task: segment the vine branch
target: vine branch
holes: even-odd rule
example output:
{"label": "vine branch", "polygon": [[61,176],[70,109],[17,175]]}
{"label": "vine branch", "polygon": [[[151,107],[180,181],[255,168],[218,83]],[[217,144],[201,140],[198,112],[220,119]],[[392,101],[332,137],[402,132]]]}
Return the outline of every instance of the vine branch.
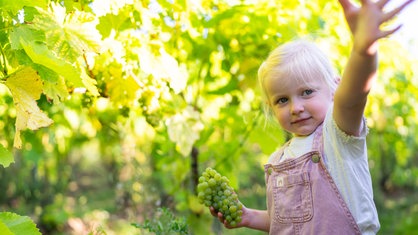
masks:
{"label": "vine branch", "polygon": [[4,46],[0,45],[0,51],[2,58],[2,60],[1,65],[2,69],[1,71],[4,77],[6,77],[8,75],[7,62],[6,57],[4,52],[3,47]]}

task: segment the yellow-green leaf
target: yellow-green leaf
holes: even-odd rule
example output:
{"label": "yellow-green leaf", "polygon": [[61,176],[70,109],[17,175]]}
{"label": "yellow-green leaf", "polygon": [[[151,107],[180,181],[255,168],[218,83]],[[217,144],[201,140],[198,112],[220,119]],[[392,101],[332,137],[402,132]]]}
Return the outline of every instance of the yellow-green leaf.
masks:
{"label": "yellow-green leaf", "polygon": [[31,42],[21,37],[20,40],[21,45],[26,53],[33,62],[44,66],[50,69],[63,76],[76,87],[82,87],[83,85],[78,69],[67,61],[61,59],[55,56],[53,52],[48,49],[46,45],[36,42]]}
{"label": "yellow-green leaf", "polygon": [[35,6],[45,8],[47,8],[48,2],[47,0],[22,0],[16,1],[4,0],[0,0],[0,5],[1,7],[4,12],[10,11],[10,12],[13,16],[16,14],[25,7]]}
{"label": "yellow-green leaf", "polygon": [[14,162],[13,156],[4,146],[0,144],[0,165],[3,165],[3,167],[7,167],[12,163]]}
{"label": "yellow-green leaf", "polygon": [[98,83],[93,78],[89,77],[85,70],[84,71],[81,67],[80,69],[81,73],[80,74],[81,79],[84,86],[93,96],[98,96],[100,95],[96,85]]}
{"label": "yellow-green leaf", "polygon": [[139,88],[140,88],[134,77],[133,77],[129,75],[123,78],[112,78],[107,81],[107,89],[111,100],[116,103],[119,104],[126,105],[130,105],[136,98],[136,94]]}
{"label": "yellow-green leaf", "polygon": [[1,234],[6,235],[14,235],[3,222],[0,221],[0,230]]}
{"label": "yellow-green leaf", "polygon": [[36,102],[40,97],[43,85],[41,79],[35,70],[30,67],[26,67],[17,71],[10,76],[5,83],[8,88],[11,91],[16,109],[16,124],[15,128],[16,130],[14,142],[14,147],[21,148],[22,142],[20,136],[21,131],[27,128],[34,130],[51,125],[53,122],[48,116],[39,109]]}
{"label": "yellow-green leaf", "polygon": [[58,3],[51,2],[49,10],[44,10],[40,8],[37,8],[40,14],[34,20],[33,28],[40,30],[45,30],[48,47],[57,54],[59,58],[64,58],[68,60],[75,60],[81,56],[84,52],[97,52],[100,48],[99,43],[100,45],[101,36],[96,27],[98,20],[96,20],[94,15],[88,12],[73,10],[66,14],[66,9]]}
{"label": "yellow-green leaf", "polygon": [[16,235],[20,234],[31,235],[39,235],[41,234],[35,224],[30,217],[26,216],[22,216],[11,212],[0,212],[0,234],[5,235],[12,234]]}
{"label": "yellow-green leaf", "polygon": [[[57,75],[55,79],[44,79],[43,82],[43,91],[46,96],[56,104],[60,102],[60,100],[65,99],[69,94],[65,81],[64,77]],[[52,75],[48,77],[52,77],[54,75]]]}

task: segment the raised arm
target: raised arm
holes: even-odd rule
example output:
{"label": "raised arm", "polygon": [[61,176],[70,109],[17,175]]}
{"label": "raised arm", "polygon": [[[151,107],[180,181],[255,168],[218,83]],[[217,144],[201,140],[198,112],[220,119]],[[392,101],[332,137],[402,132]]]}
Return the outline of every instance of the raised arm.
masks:
{"label": "raised arm", "polygon": [[409,0],[400,6],[388,12],[384,12],[383,8],[390,0],[380,0],[376,1],[366,0],[361,0],[361,6],[357,7],[348,0],[339,0],[344,12],[345,17],[353,36],[353,48],[349,60],[345,69],[339,86],[336,91],[334,98],[334,118],[339,128],[348,134],[358,136],[360,131],[360,128],[368,94],[371,88],[372,83],[376,76],[377,66],[377,41],[381,38],[385,37],[397,31],[400,27],[400,25],[390,30],[383,30],[380,28],[382,24],[390,20],[406,6],[415,0]]}

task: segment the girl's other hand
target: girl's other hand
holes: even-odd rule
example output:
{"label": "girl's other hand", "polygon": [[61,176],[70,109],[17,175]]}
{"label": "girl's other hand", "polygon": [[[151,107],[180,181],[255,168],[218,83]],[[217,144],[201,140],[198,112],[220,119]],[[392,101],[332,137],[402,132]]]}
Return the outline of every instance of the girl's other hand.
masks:
{"label": "girl's other hand", "polygon": [[242,209],[241,222],[238,223],[234,226],[230,225],[225,218],[224,218],[222,213],[221,212],[217,212],[213,207],[208,208],[210,209],[210,212],[213,216],[218,218],[220,222],[225,226],[223,227],[230,229],[234,228],[245,227],[245,217],[247,210],[247,208],[243,205]]}

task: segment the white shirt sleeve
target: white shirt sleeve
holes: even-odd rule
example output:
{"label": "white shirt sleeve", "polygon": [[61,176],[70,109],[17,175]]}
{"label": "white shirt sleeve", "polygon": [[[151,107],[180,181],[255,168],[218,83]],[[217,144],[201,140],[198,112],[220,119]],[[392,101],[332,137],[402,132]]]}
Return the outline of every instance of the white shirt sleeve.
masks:
{"label": "white shirt sleeve", "polygon": [[366,139],[368,131],[365,118],[363,122],[361,131],[359,136],[351,136],[342,131],[336,124],[333,118],[333,109],[332,105],[327,114],[323,124],[324,152],[325,164],[327,168],[360,228],[363,234],[376,234],[380,227],[376,208],[373,199],[373,192],[371,179],[368,162]]}

